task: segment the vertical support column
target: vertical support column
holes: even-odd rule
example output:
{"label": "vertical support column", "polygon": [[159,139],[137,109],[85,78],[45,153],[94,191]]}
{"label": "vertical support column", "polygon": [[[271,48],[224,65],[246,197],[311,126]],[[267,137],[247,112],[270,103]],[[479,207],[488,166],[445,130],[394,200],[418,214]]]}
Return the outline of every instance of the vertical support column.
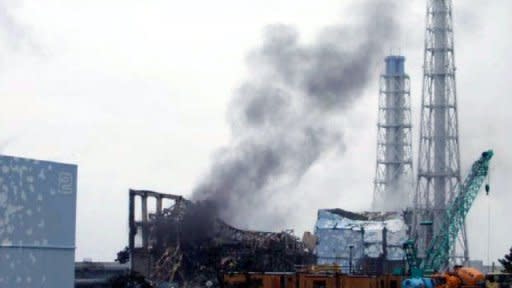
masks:
{"label": "vertical support column", "polygon": [[148,249],[148,223],[148,219],[147,200],[147,194],[144,194],[141,198],[142,218],[142,240],[144,249]]}
{"label": "vertical support column", "polygon": [[130,270],[133,270],[133,254],[135,243],[136,228],[135,221],[135,212],[134,214],[135,206],[135,196],[132,190],[130,190],[129,193],[129,243],[130,265]]}
{"label": "vertical support column", "polygon": [[156,208],[157,215],[161,215],[162,213],[162,200],[163,200],[161,196],[160,196],[155,199],[157,199]]}
{"label": "vertical support column", "polygon": [[383,252],[381,264],[381,271],[378,273],[380,274],[391,273],[391,271],[388,271],[387,259],[388,254],[387,247],[387,227],[384,227],[382,231],[382,240],[383,238],[382,244]]}

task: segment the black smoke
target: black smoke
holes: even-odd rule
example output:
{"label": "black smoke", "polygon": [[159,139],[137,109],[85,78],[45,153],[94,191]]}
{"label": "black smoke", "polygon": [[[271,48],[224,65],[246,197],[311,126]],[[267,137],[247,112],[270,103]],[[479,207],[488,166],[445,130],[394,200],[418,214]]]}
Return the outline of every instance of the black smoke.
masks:
{"label": "black smoke", "polygon": [[229,223],[255,222],[247,219],[255,215],[247,211],[259,211],[260,219],[270,219],[276,223],[283,222],[279,213],[269,208],[272,194],[279,189],[290,189],[326,151],[343,147],[343,130],[349,127],[337,127],[336,117],[343,115],[362,94],[369,83],[376,81],[375,74],[398,28],[396,17],[397,7],[389,0],[363,1],[352,9],[358,17],[353,24],[333,26],[324,29],[313,43],[302,43],[296,28],[284,25],[269,26],[265,31],[263,44],[248,56],[250,77],[237,89],[228,111],[228,117],[232,132],[232,144],[217,151],[210,171],[193,192],[193,200],[207,200],[213,202],[219,215]]}

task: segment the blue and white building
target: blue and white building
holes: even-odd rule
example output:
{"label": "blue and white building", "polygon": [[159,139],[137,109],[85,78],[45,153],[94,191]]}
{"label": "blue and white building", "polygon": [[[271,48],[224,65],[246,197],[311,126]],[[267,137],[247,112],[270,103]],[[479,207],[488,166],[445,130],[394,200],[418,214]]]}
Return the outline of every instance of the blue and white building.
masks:
{"label": "blue and white building", "polygon": [[75,223],[76,219],[77,166],[68,164],[5,156],[0,157],[0,287],[74,287]]}

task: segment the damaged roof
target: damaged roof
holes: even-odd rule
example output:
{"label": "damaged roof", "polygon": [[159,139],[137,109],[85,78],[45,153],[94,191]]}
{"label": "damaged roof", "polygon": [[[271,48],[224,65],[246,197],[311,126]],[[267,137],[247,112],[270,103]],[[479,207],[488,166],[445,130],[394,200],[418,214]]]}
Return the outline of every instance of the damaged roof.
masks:
{"label": "damaged roof", "polygon": [[375,212],[371,212],[367,211],[363,212],[353,212],[345,210],[338,208],[334,208],[332,209],[322,209],[318,210],[319,216],[321,211],[326,211],[333,214],[341,216],[341,217],[359,221],[384,221],[398,218],[402,216],[403,211]]}

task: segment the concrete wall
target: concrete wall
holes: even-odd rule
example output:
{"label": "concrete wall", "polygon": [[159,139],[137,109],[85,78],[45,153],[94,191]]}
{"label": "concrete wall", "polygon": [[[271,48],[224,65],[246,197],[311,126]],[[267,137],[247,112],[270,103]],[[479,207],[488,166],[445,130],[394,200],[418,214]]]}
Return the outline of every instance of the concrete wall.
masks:
{"label": "concrete wall", "polygon": [[0,156],[0,283],[0,287],[74,287],[74,267],[77,166],[52,162],[5,156]]}

